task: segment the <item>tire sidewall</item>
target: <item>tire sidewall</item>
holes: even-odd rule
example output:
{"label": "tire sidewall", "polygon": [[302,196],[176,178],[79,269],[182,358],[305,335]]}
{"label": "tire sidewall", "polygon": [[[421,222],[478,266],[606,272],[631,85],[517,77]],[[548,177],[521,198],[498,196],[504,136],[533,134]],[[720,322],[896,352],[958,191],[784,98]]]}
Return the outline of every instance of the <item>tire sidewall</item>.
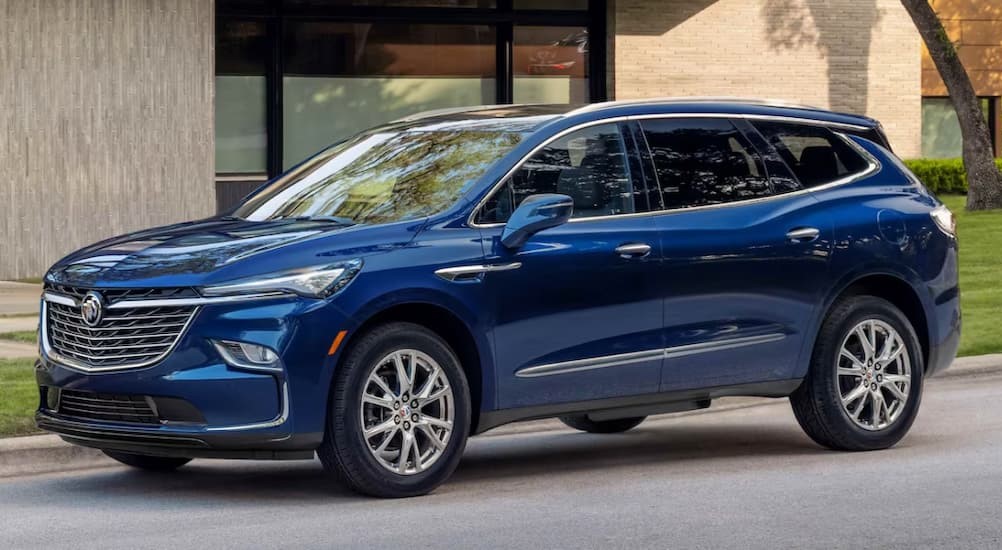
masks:
{"label": "tire sidewall", "polygon": [[[469,430],[471,411],[468,383],[458,360],[448,345],[435,334],[420,326],[407,323],[393,323],[371,333],[351,349],[342,364],[335,383],[345,385],[335,391],[328,417],[329,431],[341,464],[351,470],[348,481],[358,490],[383,496],[411,496],[427,493],[447,479],[457,467],[464,450]],[[415,349],[427,354],[439,364],[453,389],[454,411],[453,430],[444,452],[428,470],[414,475],[400,475],[389,471],[372,456],[361,430],[360,407],[363,386],[376,362],[399,349]],[[353,475],[362,479],[352,479]]]}
{"label": "tire sidewall", "polygon": [[[912,325],[900,310],[886,300],[870,296],[853,297],[842,307],[838,307],[826,322],[821,339],[812,360],[812,381],[815,385],[816,395],[824,396],[825,406],[821,408],[833,426],[838,426],[843,433],[839,435],[857,443],[859,450],[886,448],[895,444],[907,433],[915,419],[920,405],[923,385],[924,362],[922,350]],[[881,430],[870,431],[856,425],[842,405],[836,370],[842,343],[852,328],[866,320],[877,320],[887,323],[896,330],[903,340],[910,360],[911,376],[908,399],[904,410],[894,424]]]}

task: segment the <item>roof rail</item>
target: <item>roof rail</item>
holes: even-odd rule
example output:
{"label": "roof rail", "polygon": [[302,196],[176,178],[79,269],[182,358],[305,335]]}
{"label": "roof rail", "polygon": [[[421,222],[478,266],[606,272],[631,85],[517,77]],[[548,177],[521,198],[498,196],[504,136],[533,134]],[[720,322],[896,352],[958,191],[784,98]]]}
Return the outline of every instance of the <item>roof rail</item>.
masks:
{"label": "roof rail", "polygon": [[503,108],[510,108],[518,105],[506,104],[495,104],[491,105],[480,105],[435,109],[420,112],[394,120],[390,123],[395,123],[410,122],[433,117],[489,110]]}
{"label": "roof rail", "polygon": [[639,99],[609,101],[590,104],[571,111],[567,115],[598,111],[604,109],[620,106],[674,103],[705,103],[718,102],[793,108],[821,111],[826,110],[820,107],[798,104],[783,100],[734,97],[721,96],[717,97],[712,96],[680,97],[643,98]]}

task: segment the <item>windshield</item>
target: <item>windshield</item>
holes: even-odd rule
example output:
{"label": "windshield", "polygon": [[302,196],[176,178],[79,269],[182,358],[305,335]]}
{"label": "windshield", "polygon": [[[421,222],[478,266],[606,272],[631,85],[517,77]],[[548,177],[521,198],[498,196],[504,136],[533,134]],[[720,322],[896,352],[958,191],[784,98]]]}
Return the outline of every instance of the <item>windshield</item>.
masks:
{"label": "windshield", "polygon": [[383,223],[422,217],[439,212],[452,205],[490,166],[513,148],[525,135],[512,130],[456,128],[454,124],[407,129],[380,129],[359,135],[326,150],[272,183],[239,207],[234,216],[254,221],[261,221],[285,218],[313,218],[348,223]]}

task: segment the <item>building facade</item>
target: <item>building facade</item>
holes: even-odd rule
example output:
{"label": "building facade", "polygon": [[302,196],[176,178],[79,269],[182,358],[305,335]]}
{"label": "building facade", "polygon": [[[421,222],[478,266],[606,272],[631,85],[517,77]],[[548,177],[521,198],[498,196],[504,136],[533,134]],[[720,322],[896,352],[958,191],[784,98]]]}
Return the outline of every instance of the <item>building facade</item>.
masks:
{"label": "building facade", "polygon": [[224,210],[246,193],[326,145],[362,129],[422,110],[492,103],[574,103],[661,96],[731,96],[771,98],[870,115],[882,121],[896,151],[904,157],[920,156],[923,72],[920,41],[899,0],[354,0],[0,0],[0,112],[5,134],[0,146],[4,239],[0,239],[0,278],[38,277],[56,258],[80,246],[126,231],[200,217]]}
{"label": "building facade", "polygon": [[[1002,105],[1002,2],[979,0],[932,0],[931,4],[941,19],[948,37],[952,41],[980,99],[983,111],[988,119],[996,156],[1002,156],[1002,147],[998,138],[1002,124],[1000,109]],[[933,158],[960,157],[962,148],[959,124],[946,89],[927,51],[922,47],[922,156]]]}

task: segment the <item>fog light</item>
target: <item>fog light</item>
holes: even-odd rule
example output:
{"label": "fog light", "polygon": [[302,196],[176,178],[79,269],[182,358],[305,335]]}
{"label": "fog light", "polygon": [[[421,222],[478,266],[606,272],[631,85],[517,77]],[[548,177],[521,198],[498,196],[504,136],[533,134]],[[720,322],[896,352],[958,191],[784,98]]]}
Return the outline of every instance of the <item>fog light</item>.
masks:
{"label": "fog light", "polygon": [[278,372],[282,371],[277,353],[268,347],[242,342],[216,340],[212,342],[224,360],[232,366],[244,369],[272,372]]}

